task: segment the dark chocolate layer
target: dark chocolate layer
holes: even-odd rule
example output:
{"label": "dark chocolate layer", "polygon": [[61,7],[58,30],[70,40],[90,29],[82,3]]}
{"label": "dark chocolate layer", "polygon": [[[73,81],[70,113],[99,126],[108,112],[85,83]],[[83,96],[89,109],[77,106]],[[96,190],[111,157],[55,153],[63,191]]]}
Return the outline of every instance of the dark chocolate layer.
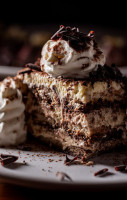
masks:
{"label": "dark chocolate layer", "polygon": [[[125,109],[126,107],[126,103],[127,99],[126,98],[122,101],[118,101],[116,100],[112,102],[107,100],[104,100],[100,98],[101,99],[96,100],[98,101],[88,102],[85,106],[81,101],[80,104],[81,104],[79,108],[75,110],[77,111],[75,112],[82,112],[86,114],[89,113],[94,110],[98,110],[102,108],[109,108],[109,107],[113,109],[114,111],[114,112],[118,110],[118,108]],[[63,102],[64,108],[66,111],[67,112],[72,113],[70,112],[74,112],[75,106],[73,105],[69,106],[68,103],[69,105],[69,100],[66,98],[64,98]]]}
{"label": "dark chocolate layer", "polygon": [[[79,118],[84,116],[83,120],[86,116],[86,121],[88,124],[88,128],[86,128],[86,131],[91,134],[95,134],[101,132],[102,134],[103,135],[107,133],[111,128],[112,131],[112,127],[108,126],[108,127],[93,128],[95,123],[94,118],[98,117],[99,115],[100,120],[106,120],[103,117],[101,109],[106,108],[106,109],[110,107],[112,111],[111,114],[116,113],[113,118],[112,120],[116,121],[118,116],[118,110],[124,114],[125,112],[125,104],[124,102],[114,101],[115,102],[104,101],[100,98],[97,102],[87,103],[86,106],[82,104],[78,108],[74,105],[70,106],[69,103],[68,105],[69,101],[67,98],[59,99],[59,97],[55,88],[49,88],[45,87],[42,85],[38,87],[34,85],[30,88],[31,98],[33,102],[33,111],[30,111],[30,114],[27,118],[32,117],[35,124],[41,126],[45,126],[43,125],[49,126],[49,128],[57,129],[62,128],[65,130],[68,135],[79,135],[77,136],[83,135],[83,131],[80,131],[85,125],[82,120],[79,124]],[[89,119],[88,115],[91,114],[92,112],[92,114]],[[120,125],[123,126],[123,124]],[[58,112],[59,114],[56,113]],[[72,128],[75,127],[74,129]]]}
{"label": "dark chocolate layer", "polygon": [[94,134],[90,137],[80,136],[74,136],[75,138],[79,140],[79,139],[83,139],[89,146],[92,142],[93,143],[97,141],[101,141],[99,142],[102,143],[111,139],[121,139],[122,137],[123,130],[122,129],[118,129],[115,128],[111,129],[105,134],[102,134],[98,133]]}

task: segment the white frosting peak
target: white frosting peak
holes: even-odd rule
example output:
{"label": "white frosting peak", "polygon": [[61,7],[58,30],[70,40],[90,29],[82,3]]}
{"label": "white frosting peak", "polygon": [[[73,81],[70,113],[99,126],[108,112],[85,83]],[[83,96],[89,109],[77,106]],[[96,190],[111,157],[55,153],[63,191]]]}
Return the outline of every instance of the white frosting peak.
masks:
{"label": "white frosting peak", "polygon": [[22,94],[19,89],[17,89],[15,82],[12,78],[6,78],[0,85],[0,145],[4,146],[11,145],[15,145],[24,142],[26,138],[25,122],[24,115],[25,106],[23,102],[22,101]]}
{"label": "white frosting peak", "polygon": [[40,63],[42,67],[44,67],[45,72],[54,77],[58,77],[60,76],[64,78],[81,78],[88,77],[90,72],[97,69],[98,64],[103,65],[105,64],[105,59],[104,55],[98,47],[95,47],[94,42],[92,39],[88,45],[87,43],[87,48],[82,51],[77,51],[69,45],[69,42],[62,39],[57,39],[59,40],[49,40],[44,46],[41,55],[42,55]]}

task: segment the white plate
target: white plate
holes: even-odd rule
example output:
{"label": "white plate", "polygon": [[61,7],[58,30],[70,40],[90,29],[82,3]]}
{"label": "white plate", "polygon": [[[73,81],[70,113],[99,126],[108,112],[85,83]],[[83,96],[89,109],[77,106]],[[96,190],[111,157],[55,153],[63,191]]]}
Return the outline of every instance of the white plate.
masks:
{"label": "white plate", "polygon": [[[126,162],[127,165],[127,152],[125,151],[119,153],[117,152],[112,153],[104,154],[94,159],[94,166],[86,166],[82,164],[74,164],[70,166],[67,166],[64,164],[65,156],[63,153],[52,151],[45,148],[44,150],[40,148],[43,145],[37,145],[38,143],[33,146],[31,151],[26,151],[14,149],[6,148],[0,148],[0,153],[8,154],[12,154],[20,157],[16,162],[11,164],[4,167],[0,164],[0,178],[4,181],[9,183],[13,183],[19,185],[42,189],[78,190],[90,190],[94,189],[98,190],[103,189],[114,189],[127,188],[127,173],[123,173],[121,172],[115,171],[114,166],[122,164]],[[70,176],[72,181],[67,180],[61,181],[57,175],[56,177],[56,172],[63,172]],[[103,176],[94,176],[95,172],[103,168],[108,168],[108,172]],[[22,164],[25,159],[26,165]],[[68,157],[71,158],[71,156]]]}
{"label": "white plate", "polygon": [[[32,151],[25,151],[9,148],[0,148],[0,153],[18,155],[19,159],[14,163],[5,167],[0,165],[0,178],[5,182],[11,183],[24,186],[42,189],[77,190],[90,190],[113,189],[120,189],[127,188],[127,173],[115,171],[114,166],[116,165],[123,164],[123,160],[127,165],[127,152],[125,151],[119,153],[117,152],[112,153],[104,154],[94,159],[94,166],[76,165],[67,166],[64,164],[65,156],[64,154],[47,150],[43,150],[38,144],[32,147]],[[63,172],[70,176],[73,182],[67,180],[65,181],[60,181],[58,176],[56,176],[56,172]],[[108,168],[108,173],[103,176],[98,177],[93,175],[95,172],[103,168]],[[13,75],[15,75],[19,68],[14,68]],[[3,73],[1,70],[3,70],[1,66],[0,68],[0,73],[4,74]],[[7,72],[8,67],[4,67],[4,69]],[[26,165],[22,164],[25,159]],[[11,76],[12,72],[11,70],[11,74],[4,73]]]}
{"label": "white plate", "polygon": [[1,80],[6,77],[9,76],[15,76],[20,69],[21,71],[21,67],[16,67],[4,66],[0,66],[0,80]]}

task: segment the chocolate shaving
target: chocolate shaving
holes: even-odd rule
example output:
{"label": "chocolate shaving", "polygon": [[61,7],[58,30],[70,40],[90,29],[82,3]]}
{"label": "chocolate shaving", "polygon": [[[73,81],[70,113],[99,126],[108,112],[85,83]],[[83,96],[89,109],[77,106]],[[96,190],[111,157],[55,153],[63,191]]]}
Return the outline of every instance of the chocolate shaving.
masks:
{"label": "chocolate shaving", "polygon": [[61,24],[59,30],[50,38],[53,40],[58,37],[59,34],[65,27],[62,25]]}
{"label": "chocolate shaving", "polygon": [[108,168],[103,168],[105,169],[102,169],[94,173],[94,176],[102,175],[106,173],[108,170]]}
{"label": "chocolate shaving", "polygon": [[5,154],[1,154],[1,160],[0,161],[2,166],[5,166],[14,162],[18,159],[18,156],[10,155]]}
{"label": "chocolate shaving", "polygon": [[60,29],[50,38],[53,40],[64,39],[62,40],[68,41],[69,45],[74,49],[79,52],[82,51],[89,49],[89,46],[92,39],[93,41],[93,34],[90,35],[90,36],[81,32],[79,32],[79,29],[75,27],[72,28],[68,26],[67,27],[62,25],[61,27],[60,25]]}
{"label": "chocolate shaving", "polygon": [[36,65],[37,64],[28,63],[28,65],[27,63],[25,67],[27,68],[25,69],[22,71],[23,70],[19,71],[19,74],[31,73],[33,69],[34,70],[41,72],[41,70],[40,66]]}
{"label": "chocolate shaving", "polygon": [[29,68],[33,70],[40,71],[41,71],[41,68],[38,66],[32,63],[28,63],[27,65],[26,63],[26,68]]}
{"label": "chocolate shaving", "polygon": [[89,37],[93,38],[95,34],[94,31],[90,31],[88,35]]}
{"label": "chocolate shaving", "polygon": [[58,172],[60,171],[56,172],[56,176],[58,176],[60,181],[65,181],[66,179],[72,182],[72,178],[71,180],[70,176],[63,172]]}
{"label": "chocolate shaving", "polygon": [[2,159],[10,157],[17,157],[17,156],[9,154],[1,154],[0,157]]}
{"label": "chocolate shaving", "polygon": [[30,69],[22,71],[21,71],[17,74],[21,74],[30,73],[33,71]]}
{"label": "chocolate shaving", "polygon": [[74,161],[78,159],[78,156],[76,156],[72,159],[68,158],[67,154],[66,156],[66,158],[64,162],[64,163],[69,166],[69,165],[74,164]]}
{"label": "chocolate shaving", "polygon": [[117,165],[119,166],[114,166],[114,169],[117,171],[126,171],[127,170],[127,166],[125,165]]}
{"label": "chocolate shaving", "polygon": [[110,80],[114,80],[118,82],[120,81],[125,82],[126,86],[127,84],[127,78],[122,76],[122,75],[118,68],[113,64],[110,66],[109,66],[105,64],[104,66],[98,65],[98,67],[96,71],[93,71],[89,73],[89,76],[87,81],[86,79],[86,83],[84,82],[86,84],[88,80],[88,83],[90,80],[92,84],[96,82],[97,81],[103,81],[110,82]]}

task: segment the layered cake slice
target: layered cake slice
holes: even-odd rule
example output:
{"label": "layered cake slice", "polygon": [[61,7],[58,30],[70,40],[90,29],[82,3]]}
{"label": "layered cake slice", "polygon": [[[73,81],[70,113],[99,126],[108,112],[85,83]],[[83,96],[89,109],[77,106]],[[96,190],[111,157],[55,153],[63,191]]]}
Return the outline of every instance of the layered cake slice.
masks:
{"label": "layered cake slice", "polygon": [[52,144],[73,155],[80,155],[86,157],[96,154],[96,153],[109,150],[121,145],[127,145],[126,114],[127,82],[125,77],[123,77],[119,71],[114,65],[110,66],[105,65],[105,58],[102,51],[100,49],[94,39],[94,32],[92,31],[87,35],[80,32],[77,28],[73,28],[61,26],[59,30],[54,35],[44,46],[42,50],[42,56],[40,60],[34,64],[27,64],[25,68],[19,72],[16,78],[18,80],[28,88],[23,95],[27,97],[25,101],[26,109],[25,108],[27,128],[29,132],[34,136],[49,144]]}
{"label": "layered cake slice", "polygon": [[[71,154],[81,156],[85,158],[98,154],[100,152],[109,150],[122,145],[127,145],[126,114],[127,86],[127,80],[122,75],[115,65],[109,66],[105,65],[105,58],[103,53],[95,41],[94,36],[94,32],[92,31],[87,35],[78,30],[80,29],[60,26],[60,28],[42,48],[41,58],[35,64],[27,64],[25,68],[20,71],[16,77],[4,80],[0,86],[0,117],[0,145],[18,144],[25,141],[26,137],[26,130],[35,137],[40,139],[44,142],[55,146]],[[10,114],[12,113],[16,114],[13,116]]]}

